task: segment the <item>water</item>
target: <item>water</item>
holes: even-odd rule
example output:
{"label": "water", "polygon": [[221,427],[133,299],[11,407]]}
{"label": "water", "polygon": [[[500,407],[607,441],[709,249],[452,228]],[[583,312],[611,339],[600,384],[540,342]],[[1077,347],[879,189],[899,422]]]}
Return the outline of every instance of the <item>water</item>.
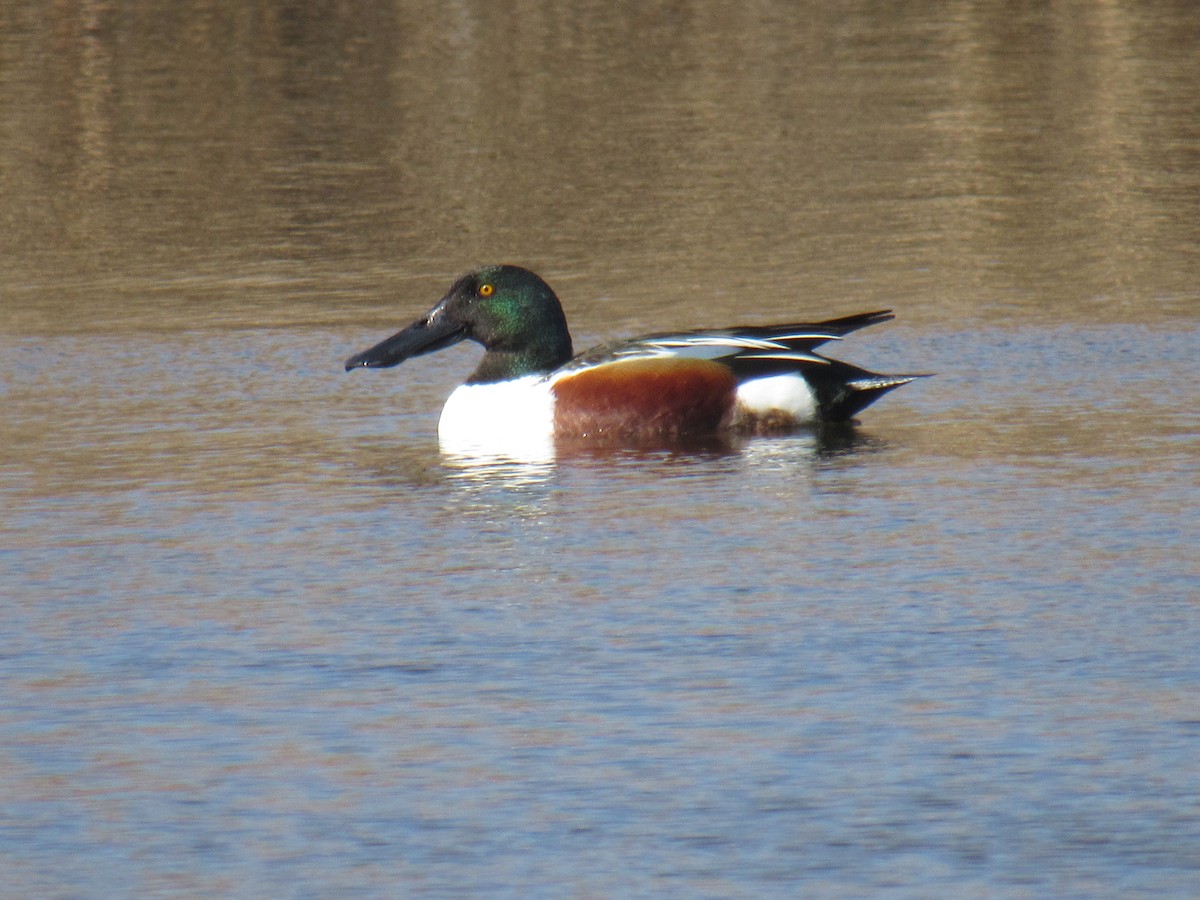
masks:
{"label": "water", "polygon": [[[1077,3],[991,15],[965,4],[628,8],[583,5],[569,16],[520,2],[490,9],[406,3],[324,14],[199,2],[165,7],[10,4],[0,16],[0,179],[8,207],[0,222],[0,603],[1,896],[681,896],[1192,895],[1200,866],[1200,563],[1200,420],[1195,373],[1200,327],[1197,17],[1185,2],[1136,11]],[[897,308],[898,320],[847,339],[836,354],[879,371],[936,371],[871,407],[859,429],[695,447],[569,449],[552,462],[482,466],[438,454],[436,414],[479,351],[464,345],[386,372],[342,373],[341,361],[427,309],[461,269],[502,258],[536,267],[560,290],[579,347],[641,331]]]}

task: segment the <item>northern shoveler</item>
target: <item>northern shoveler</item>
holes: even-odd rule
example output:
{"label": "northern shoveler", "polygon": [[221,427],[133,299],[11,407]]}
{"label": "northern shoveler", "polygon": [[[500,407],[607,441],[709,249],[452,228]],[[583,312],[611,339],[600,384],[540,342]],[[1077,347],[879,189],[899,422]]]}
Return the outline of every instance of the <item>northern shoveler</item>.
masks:
{"label": "northern shoveler", "polygon": [[486,352],[473,374],[449,396],[439,421],[441,440],[480,437],[529,429],[545,437],[668,438],[714,434],[726,429],[755,433],[781,430],[809,423],[847,421],[885,393],[920,376],[878,374],[814,353],[814,348],[862,328],[894,318],[886,309],[814,323],[740,327],[655,334],[600,346],[575,357],[561,303],[546,282],[533,272],[511,264],[483,267],[460,277],[436,306],[402,331],[346,361],[345,369],[392,367],[408,359],[470,339],[482,344]]}

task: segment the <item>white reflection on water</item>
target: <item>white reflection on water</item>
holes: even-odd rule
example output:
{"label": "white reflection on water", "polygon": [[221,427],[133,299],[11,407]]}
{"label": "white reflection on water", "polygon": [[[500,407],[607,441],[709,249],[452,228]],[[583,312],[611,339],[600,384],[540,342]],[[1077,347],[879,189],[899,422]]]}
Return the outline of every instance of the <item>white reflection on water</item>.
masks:
{"label": "white reflection on water", "polygon": [[502,428],[491,431],[484,440],[476,434],[447,432],[440,429],[438,441],[443,460],[450,467],[463,470],[478,469],[490,469],[499,475],[518,476],[525,469],[533,476],[552,468],[556,453],[554,438],[543,422],[531,424],[523,421],[512,421]]}
{"label": "white reflection on water", "polygon": [[547,454],[539,454],[530,459],[518,454],[509,455],[504,453],[463,451],[451,452],[443,448],[442,463],[452,473],[453,477],[461,482],[492,486],[501,483],[517,486],[542,483],[551,478],[555,470],[553,446]]}

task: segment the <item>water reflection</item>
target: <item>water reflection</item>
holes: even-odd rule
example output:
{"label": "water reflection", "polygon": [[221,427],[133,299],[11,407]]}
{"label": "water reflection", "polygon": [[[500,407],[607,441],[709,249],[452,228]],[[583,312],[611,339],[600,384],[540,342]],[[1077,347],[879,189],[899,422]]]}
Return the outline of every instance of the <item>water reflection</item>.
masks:
{"label": "water reflection", "polygon": [[658,439],[642,441],[564,438],[531,447],[535,452],[525,455],[517,448],[441,448],[442,465],[461,483],[521,486],[549,481],[562,469],[601,470],[614,475],[639,469],[655,476],[688,476],[711,471],[715,464],[732,473],[738,467],[760,471],[778,467],[809,466],[819,461],[846,458],[859,453],[875,453],[886,449],[886,442],[853,424],[839,423],[807,428],[769,437],[722,434],[681,439]]}
{"label": "water reflection", "polygon": [[[898,300],[925,316],[1003,316],[1014,307],[1061,319],[1082,311],[1108,319],[1187,314],[1197,280],[1200,174],[1192,159],[1200,110],[1193,50],[1194,8],[1184,0],[1135,9],[1111,4],[990,9],[967,3],[855,4],[834,14],[819,3],[768,3],[735,13],[714,6],[645,10],[623,3],[563,20],[534,1],[511,0],[494,9],[394,1],[361,10],[244,9],[225,0],[204,1],[125,18],[105,3],[8,3],[0,12],[0,77],[8,123],[0,133],[0,177],[10,214],[0,220],[0,272],[6,287],[0,310],[21,331],[136,325],[175,328],[203,314],[234,324],[356,321],[382,314],[399,283],[434,296],[447,276],[496,258],[529,264],[576,291],[579,325],[589,331],[612,325],[614,296],[634,330],[726,321],[753,297],[764,316],[826,313]],[[480,39],[510,49],[502,78],[477,51]]]}
{"label": "water reflection", "polygon": [[556,456],[554,440],[551,434],[523,428],[524,422],[512,422],[504,432],[491,435],[485,440],[479,441],[467,436],[439,434],[439,445],[443,458],[450,467],[466,469],[473,467],[502,467],[508,464],[530,466],[535,468],[551,466]]}
{"label": "water reflection", "polygon": [[547,482],[552,478],[555,472],[554,458],[552,453],[545,457],[525,458],[498,453],[444,452],[442,456],[443,465],[453,478],[461,483],[494,486],[498,484],[519,487]]}

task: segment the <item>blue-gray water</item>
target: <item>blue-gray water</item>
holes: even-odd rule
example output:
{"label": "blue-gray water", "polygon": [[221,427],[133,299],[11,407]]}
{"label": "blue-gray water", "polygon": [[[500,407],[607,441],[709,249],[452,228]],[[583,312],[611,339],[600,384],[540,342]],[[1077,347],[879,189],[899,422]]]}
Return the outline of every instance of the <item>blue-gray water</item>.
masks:
{"label": "blue-gray water", "polygon": [[[569,22],[528,3],[494,13],[396,3],[357,19],[201,2],[119,15],[106,5],[12,6],[1,41],[5,98],[0,329],[0,896],[1192,896],[1200,879],[1200,395],[1200,176],[1195,15],[1184,2],[1139,12],[1080,4],[992,19],[964,4],[916,4],[897,11],[768,3],[731,18],[718,6],[659,12],[582,7]],[[537,266],[560,290],[579,345],[660,328],[815,317],[893,305],[898,320],[845,340],[834,354],[881,371],[936,371],[871,407],[858,429],[688,448],[571,450],[550,464],[477,466],[438,454],[437,410],[478,354],[464,346],[384,372],[342,373],[340,361],[427,309],[459,270],[500,258]],[[505,56],[517,35],[545,52]]]}

